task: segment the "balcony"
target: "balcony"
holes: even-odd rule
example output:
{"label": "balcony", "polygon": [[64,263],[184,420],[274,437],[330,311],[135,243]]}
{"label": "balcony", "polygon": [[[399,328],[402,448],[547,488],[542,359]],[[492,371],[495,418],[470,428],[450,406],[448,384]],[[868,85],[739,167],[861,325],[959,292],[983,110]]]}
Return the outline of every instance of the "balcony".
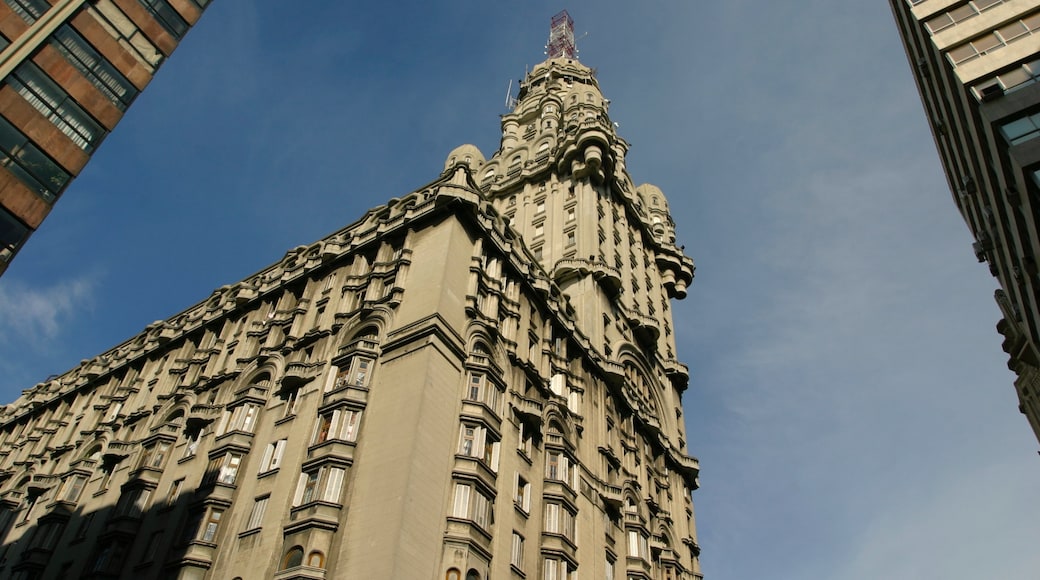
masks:
{"label": "balcony", "polygon": [[661,333],[659,320],[637,313],[629,313],[628,317],[630,326],[632,327],[637,339],[646,344],[655,344],[659,338]]}
{"label": "balcony", "polygon": [[301,565],[277,572],[273,577],[274,580],[319,580],[327,578],[325,569]]}
{"label": "balcony", "polygon": [[476,547],[477,551],[484,553],[491,553],[491,536],[479,526],[471,520],[453,517],[448,517],[445,538],[452,541],[461,542]]}
{"label": "balcony", "polygon": [[560,554],[565,554],[573,561],[576,557],[576,546],[573,541],[562,534],[546,532],[543,532],[541,539],[541,549],[547,551]]}
{"label": "balcony", "polygon": [[335,459],[351,463],[353,462],[353,456],[356,443],[341,440],[331,439],[311,446],[308,450],[307,457],[308,461],[314,460],[319,461],[323,459]]}
{"label": "balcony", "polygon": [[663,360],[663,364],[666,375],[672,383],[673,387],[681,393],[685,391],[689,382],[690,374],[688,366],[674,359]]}
{"label": "balcony", "polygon": [[290,514],[290,523],[284,527],[284,534],[290,534],[304,531],[313,528],[323,529],[334,532],[338,529],[339,522],[342,517],[342,505],[323,501],[315,501],[293,508]]}
{"label": "balcony", "polygon": [[565,259],[557,262],[553,269],[553,280],[558,283],[574,278],[586,276],[592,276],[611,296],[616,295],[622,286],[621,275],[619,270],[598,260],[574,259]]}

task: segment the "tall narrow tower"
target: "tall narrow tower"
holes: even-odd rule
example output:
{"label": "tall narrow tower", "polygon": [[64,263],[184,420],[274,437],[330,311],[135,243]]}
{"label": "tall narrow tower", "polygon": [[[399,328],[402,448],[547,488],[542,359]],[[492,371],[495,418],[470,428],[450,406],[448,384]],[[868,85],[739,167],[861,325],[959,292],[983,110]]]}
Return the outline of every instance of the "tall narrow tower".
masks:
{"label": "tall narrow tower", "polygon": [[283,259],[61,375],[33,387],[0,413],[0,575],[36,578],[168,578],[383,579],[696,580],[701,577],[691,494],[698,484],[699,464],[687,454],[681,398],[690,377],[676,357],[669,300],[684,297],[694,264],[676,247],[666,199],[656,186],[633,186],[623,163],[627,145],[615,132],[592,70],[577,62],[565,37],[563,47],[524,79],[515,109],[503,117],[501,147],[488,160],[471,144],[454,149],[434,182],[367,212],[360,220],[310,245],[291,249]]}

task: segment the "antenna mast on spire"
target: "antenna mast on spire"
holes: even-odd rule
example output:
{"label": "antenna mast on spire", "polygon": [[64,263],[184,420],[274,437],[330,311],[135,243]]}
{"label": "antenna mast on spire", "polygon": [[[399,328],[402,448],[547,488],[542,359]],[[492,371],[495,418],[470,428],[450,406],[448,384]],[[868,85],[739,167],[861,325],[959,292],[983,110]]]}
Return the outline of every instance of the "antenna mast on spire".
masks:
{"label": "antenna mast on spire", "polygon": [[573,20],[565,9],[552,17],[549,40],[547,46],[547,54],[550,59],[563,57],[572,59],[576,58],[576,52],[574,35]]}

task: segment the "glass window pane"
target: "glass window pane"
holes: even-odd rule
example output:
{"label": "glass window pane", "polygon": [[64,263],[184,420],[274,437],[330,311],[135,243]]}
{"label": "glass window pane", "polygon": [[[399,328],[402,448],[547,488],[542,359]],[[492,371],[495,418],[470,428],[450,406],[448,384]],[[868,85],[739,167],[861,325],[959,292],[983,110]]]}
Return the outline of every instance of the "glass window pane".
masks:
{"label": "glass window pane", "polygon": [[970,3],[954,9],[948,13],[954,22],[959,22],[965,19],[973,16],[977,13],[974,7]]}
{"label": "glass window pane", "polygon": [[0,207],[0,251],[5,250],[13,251],[17,249],[27,236],[31,230],[6,210]]}
{"label": "glass window pane", "polygon": [[1002,41],[994,34],[988,34],[975,40],[970,43],[979,53],[984,53],[1002,45]]}
{"label": "glass window pane", "polygon": [[956,64],[977,56],[977,52],[973,46],[969,43],[957,47],[949,51],[948,55],[952,62]]}
{"label": "glass window pane", "polygon": [[1025,26],[1021,21],[1016,21],[1000,28],[998,31],[1001,37],[1006,41],[1012,40],[1027,33],[1028,31]]}

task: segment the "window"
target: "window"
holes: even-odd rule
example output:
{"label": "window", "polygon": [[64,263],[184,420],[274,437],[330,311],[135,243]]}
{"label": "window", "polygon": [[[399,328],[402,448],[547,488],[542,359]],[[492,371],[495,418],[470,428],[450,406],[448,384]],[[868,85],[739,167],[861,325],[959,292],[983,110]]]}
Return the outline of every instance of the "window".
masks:
{"label": "window", "polygon": [[535,214],[545,213],[546,207],[545,200],[541,199],[536,201]]}
{"label": "window", "polygon": [[224,510],[220,508],[213,508],[208,511],[208,514],[201,530],[201,536],[199,539],[203,542],[213,542],[217,534],[219,528],[219,524],[223,514]]}
{"label": "window", "polygon": [[1000,126],[1001,133],[1010,145],[1016,145],[1040,137],[1040,113],[1036,113],[1005,123]]}
{"label": "window", "polygon": [[647,559],[649,552],[647,536],[635,530],[629,530],[627,535],[628,539],[628,555],[631,557]]}
{"label": "window", "polygon": [[91,512],[81,516],[80,522],[75,533],[74,540],[80,541],[86,539],[90,530],[91,524],[94,518],[95,512]]}
{"label": "window", "polygon": [[512,541],[510,562],[512,566],[522,571],[523,569],[523,557],[524,539],[521,535],[514,531],[512,534]]}
{"label": "window", "polygon": [[53,550],[57,544],[58,540],[64,532],[66,521],[62,520],[50,520],[45,522],[41,522],[36,530],[33,534],[30,543],[30,547],[45,550]]}
{"label": "window", "polygon": [[573,206],[565,209],[566,221],[570,222],[576,220],[576,208]]}
{"label": "window", "polygon": [[280,465],[285,448],[287,443],[287,439],[281,439],[271,443],[266,446],[260,465],[258,473],[266,473],[277,469]]}
{"label": "window", "polygon": [[334,384],[334,388],[340,388],[348,386],[359,386],[363,387],[368,385],[370,372],[373,361],[371,358],[360,356],[355,356],[344,367],[340,367]]}
{"label": "window", "polygon": [[606,560],[605,573],[605,580],[614,580],[614,568],[615,564],[613,559],[608,555]]}
{"label": "window", "polygon": [[323,553],[319,551],[312,551],[307,557],[307,566],[314,568],[324,568],[325,558]]}
{"label": "window", "polygon": [[176,501],[184,484],[184,477],[171,483],[167,493],[165,504],[168,506],[172,506]]}
{"label": "window", "polygon": [[568,247],[574,246],[576,243],[576,231],[572,229],[565,233],[565,245]]}
{"label": "window", "polygon": [[144,6],[166,31],[170,33],[175,39],[180,39],[188,30],[188,25],[176,10],[165,0],[138,0],[140,4]]}
{"label": "window", "polygon": [[13,253],[17,251],[30,233],[30,229],[16,217],[4,208],[0,207],[0,262],[5,262],[9,260]]}
{"label": "window", "polygon": [[475,455],[477,428],[473,426],[463,425],[459,453],[463,455],[470,456]]}
{"label": "window", "polygon": [[993,32],[989,32],[968,42],[947,51],[947,57],[955,66],[1001,48],[1010,43],[1034,32],[1040,28],[1040,14],[1034,14],[1009,23]]}
{"label": "window", "polygon": [[330,440],[336,440],[352,442],[357,438],[362,411],[353,409],[345,409],[341,408],[324,412],[320,415],[313,438],[313,444],[318,444]]}
{"label": "window", "polygon": [[45,0],[5,0],[9,7],[20,16],[29,24],[33,24],[38,19],[51,7]]}
{"label": "window", "polygon": [[346,469],[338,467],[325,466],[311,469],[300,474],[297,488],[292,507],[296,507],[317,501],[339,504]]}
{"label": "window", "polygon": [[544,529],[546,533],[563,535],[565,537],[573,541],[575,536],[575,516],[565,507],[558,503],[550,502],[545,503],[545,525]]}
{"label": "window", "polygon": [[70,180],[70,176],[31,142],[28,138],[6,120],[0,117],[0,164],[17,177],[23,184],[36,193],[46,202],[53,202]]}
{"label": "window", "polygon": [[162,540],[165,532],[161,530],[152,533],[149,538],[148,543],[146,544],[143,561],[146,562],[153,562],[158,556],[162,546]]}
{"label": "window", "polygon": [[532,450],[532,438],[527,428],[523,422],[518,422],[518,450],[528,457],[530,457]]}
{"label": "window", "polygon": [[98,145],[108,132],[83,110],[66,92],[31,61],[25,61],[6,79],[9,85],[80,148],[89,153]]}
{"label": "window", "polygon": [[202,484],[217,483],[228,485],[234,485],[243,456],[242,453],[229,451],[223,454],[211,458]]}
{"label": "window", "polygon": [[543,580],[572,580],[576,578],[576,568],[571,565],[567,560],[547,557],[544,561],[543,570]]}
{"label": "window", "polygon": [[457,518],[470,520],[482,528],[488,529],[491,522],[491,511],[492,501],[480,491],[467,484],[456,483],[455,488],[452,516]]}
{"label": "window", "polygon": [[524,477],[517,473],[514,494],[514,502],[516,506],[526,512],[529,512],[530,508],[530,497],[531,493],[530,488],[530,484]]}
{"label": "window", "polygon": [[295,415],[297,407],[300,388],[298,387],[283,389],[280,393],[280,398],[285,405],[282,414],[282,418]]}
{"label": "window", "polygon": [[203,430],[201,426],[193,426],[186,430],[185,437],[186,442],[185,447],[184,458],[191,457],[195,455],[203,435]]}
{"label": "window", "polygon": [[473,424],[463,423],[460,430],[459,454],[470,457],[478,458],[494,471],[497,471],[499,451],[498,442],[485,426]]}
{"label": "window", "polygon": [[143,514],[146,509],[153,490],[142,488],[136,488],[124,492],[119,498],[116,506],[115,515],[120,516],[138,518]]}
{"label": "window", "polygon": [[536,237],[544,235],[544,222],[534,224],[534,236]]}
{"label": "window", "polygon": [[63,501],[74,503],[78,501],[88,477],[81,474],[75,474],[68,477],[64,483],[63,489],[61,495]]}
{"label": "window", "polygon": [[497,412],[499,393],[497,387],[489,382],[484,374],[480,373],[473,373],[469,375],[467,389],[465,395],[466,400],[482,403],[492,410],[493,412]]}
{"label": "window", "polygon": [[269,500],[269,496],[263,496],[265,497],[256,498],[247,521],[245,531],[259,529],[261,526],[266,508]]}
{"label": "window", "polygon": [[91,571],[107,574],[116,574],[121,570],[127,550],[127,545],[125,541],[119,540],[111,540],[102,546],[95,558]]}
{"label": "window", "polygon": [[159,441],[144,447],[138,468],[162,469],[171,444],[165,441]]}
{"label": "window", "polygon": [[239,404],[233,409],[226,410],[221,421],[221,425],[218,429],[218,433],[225,434],[234,431],[240,431],[248,433],[252,433],[255,428],[260,409],[259,405],[254,403]]}
{"label": "window", "polygon": [[546,456],[546,479],[556,481],[562,482],[572,487],[575,487],[573,480],[577,473],[577,469],[573,468],[571,459],[565,454],[559,451],[547,451]]}
{"label": "window", "polygon": [[110,62],[93,48],[87,41],[68,25],[64,24],[56,30],[51,39],[51,44],[100,91],[119,109],[124,111],[139,93],[138,89]]}

